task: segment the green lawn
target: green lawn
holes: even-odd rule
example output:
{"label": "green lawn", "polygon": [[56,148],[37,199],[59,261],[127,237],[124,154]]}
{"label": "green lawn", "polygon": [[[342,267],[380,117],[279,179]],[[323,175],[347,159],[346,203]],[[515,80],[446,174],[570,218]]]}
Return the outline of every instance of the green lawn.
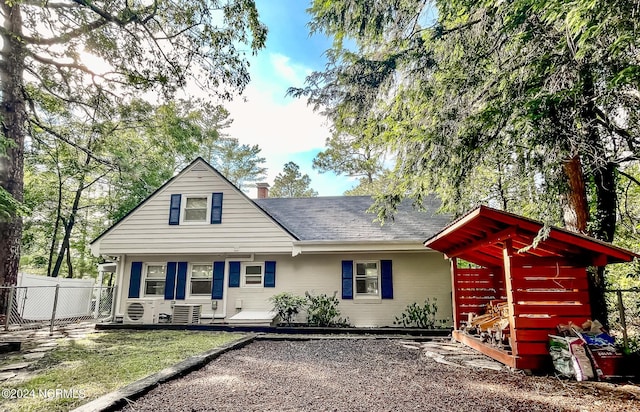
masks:
{"label": "green lawn", "polygon": [[[238,334],[189,331],[122,331],[99,332],[88,335],[86,339],[69,341],[62,339],[58,339],[58,346],[28,368],[35,377],[21,382],[11,381],[1,382],[0,387],[3,395],[0,399],[0,410],[33,411],[66,411],[174,364],[191,356],[214,348],[242,337]],[[18,400],[6,400],[7,390],[25,396]],[[6,359],[3,364],[25,361],[20,357],[15,355]]]}

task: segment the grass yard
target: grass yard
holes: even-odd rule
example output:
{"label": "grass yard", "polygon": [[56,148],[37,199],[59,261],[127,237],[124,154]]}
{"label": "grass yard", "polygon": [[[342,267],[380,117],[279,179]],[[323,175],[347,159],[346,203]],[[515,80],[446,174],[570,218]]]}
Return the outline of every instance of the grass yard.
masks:
{"label": "grass yard", "polygon": [[[29,367],[28,371],[33,376],[22,381],[9,380],[0,384],[3,396],[0,400],[0,410],[31,411],[66,411],[174,364],[191,356],[214,348],[240,338],[239,334],[190,331],[131,331],[123,330],[92,333],[82,340],[71,340],[59,339],[57,347]],[[24,362],[21,355],[13,355],[3,360],[1,364]],[[12,391],[23,398],[7,400],[5,394]],[[62,390],[68,391],[60,396]],[[56,397],[55,389],[59,391]]]}

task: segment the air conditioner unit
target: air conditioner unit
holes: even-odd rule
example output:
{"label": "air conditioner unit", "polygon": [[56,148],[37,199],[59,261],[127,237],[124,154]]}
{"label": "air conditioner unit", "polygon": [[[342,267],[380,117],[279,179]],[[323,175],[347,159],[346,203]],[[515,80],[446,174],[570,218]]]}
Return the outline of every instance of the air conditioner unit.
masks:
{"label": "air conditioner unit", "polygon": [[155,323],[155,301],[129,301],[126,305],[125,315],[123,319],[124,323],[147,324],[151,324]]}
{"label": "air conditioner unit", "polygon": [[203,305],[198,305],[188,304],[180,305],[176,304],[173,308],[172,323],[177,324],[196,324],[200,323],[201,309]]}

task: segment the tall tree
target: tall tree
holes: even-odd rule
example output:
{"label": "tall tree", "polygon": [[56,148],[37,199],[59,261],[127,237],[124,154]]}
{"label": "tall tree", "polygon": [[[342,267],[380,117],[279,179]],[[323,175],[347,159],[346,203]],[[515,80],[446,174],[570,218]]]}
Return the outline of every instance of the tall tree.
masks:
{"label": "tall tree", "polygon": [[290,198],[299,197],[314,197],[318,195],[318,193],[310,187],[311,179],[307,174],[302,175],[299,166],[293,162],[289,162],[284,165],[283,172],[279,173],[274,180],[274,184],[270,191],[270,197],[277,197]]}
{"label": "tall tree", "polygon": [[[228,112],[221,107],[200,103],[176,101],[158,107],[139,99],[120,107],[118,115],[108,121],[83,123],[60,121],[55,133],[64,134],[74,145],[63,142],[46,132],[33,133],[34,138],[27,150],[25,161],[25,203],[34,211],[25,217],[25,227],[23,241],[22,266],[39,273],[45,273],[51,276],[81,276],[95,273],[94,258],[90,256],[86,246],[87,240],[104,230],[111,222],[122,217],[189,162],[197,156],[214,156],[221,139],[221,132],[228,124]],[[108,164],[96,162],[94,158],[112,159]],[[94,157],[86,155],[85,150],[90,151]]]}
{"label": "tall tree", "polygon": [[339,175],[344,175],[360,179],[359,187],[354,189],[357,192],[370,192],[367,194],[373,194],[369,191],[373,186],[374,181],[383,171],[384,151],[367,143],[359,144],[355,139],[351,139],[344,135],[335,135],[326,139],[326,148],[315,157],[313,161],[313,167],[323,173],[325,172],[332,171]]}
{"label": "tall tree", "polygon": [[261,165],[267,160],[263,157],[259,156],[262,149],[257,145],[252,146],[239,143],[238,139],[227,137],[222,137],[213,145],[212,150],[207,158],[210,163],[230,181],[237,187],[242,190],[246,187],[247,183],[251,184],[264,179],[266,175],[267,169]]}
{"label": "tall tree", "polygon": [[[381,217],[387,217],[404,196],[419,199],[430,191],[437,191],[444,200],[446,209],[459,213],[470,204],[493,199],[494,205],[522,212],[522,202],[530,204],[524,210],[548,222],[563,224],[609,242],[614,239],[617,206],[616,182],[620,170],[639,159],[639,65],[634,1],[563,2],[555,0],[479,1],[373,1],[337,0],[313,2],[311,28],[335,36],[332,65],[324,73],[329,77],[319,84],[317,75],[311,76],[304,92],[314,104],[325,104],[336,125],[341,125],[343,108],[358,115],[357,128],[377,118],[386,127],[370,139],[385,142],[394,153],[397,163],[390,177],[397,183],[378,195]],[[591,274],[593,315],[605,320],[603,270]],[[360,83],[372,110],[354,113],[351,101],[345,99]],[[469,191],[481,171],[489,172],[496,184]],[[357,53],[343,49],[342,40],[349,37],[355,40]],[[437,16],[432,15],[432,3],[437,6]],[[363,73],[361,78],[350,73]]]}
{"label": "tall tree", "polygon": [[[158,91],[168,98],[176,90],[185,86],[192,74],[200,86],[224,98],[243,88],[248,81],[247,65],[240,44],[248,44],[253,52],[264,46],[267,29],[259,22],[254,0],[207,0],[203,1],[175,0],[161,0],[118,2],[110,1],[64,0],[49,2],[20,0],[1,2],[0,9],[2,15],[0,64],[2,144],[7,154],[0,156],[0,200],[12,196],[0,209],[7,210],[7,206],[23,200],[23,157],[25,140],[31,126],[53,132],[43,114],[59,105],[65,105],[78,114],[89,108],[101,107],[97,117],[110,118],[114,105],[129,95]],[[23,221],[14,212],[0,223],[0,284],[16,283]],[[91,54],[103,62],[99,68],[93,68],[85,58]],[[65,135],[55,135],[65,142]]]}

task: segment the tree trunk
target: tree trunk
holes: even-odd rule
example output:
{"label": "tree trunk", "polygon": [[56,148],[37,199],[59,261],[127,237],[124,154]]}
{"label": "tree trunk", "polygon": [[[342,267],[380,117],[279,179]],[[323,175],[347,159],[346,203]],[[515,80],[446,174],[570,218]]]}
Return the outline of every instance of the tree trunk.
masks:
{"label": "tree trunk", "polygon": [[59,225],[62,218],[63,187],[63,183],[59,164],[57,164],[56,168],[58,180],[57,202],[56,211],[56,216],[54,224],[54,228],[51,237],[51,241],[49,251],[49,257],[47,271],[47,276],[53,276],[52,273],[53,262],[56,248],[58,243],[58,237]]}
{"label": "tree trunk", "polygon": [[[593,79],[592,68],[588,65],[584,65],[580,71],[580,78],[582,82],[583,103],[580,115],[583,126],[583,138],[589,148],[589,164],[593,177],[596,195],[596,211],[590,233],[593,237],[606,242],[612,242],[614,238],[616,222],[617,196],[615,184],[615,175],[616,165],[607,161],[606,151],[603,145],[598,131],[595,125],[597,118],[595,103],[596,95]],[[598,320],[608,327],[608,311],[605,296],[606,285],[605,278],[605,266],[589,269],[589,290],[592,313],[592,318]]]}
{"label": "tree trunk", "polygon": [[576,155],[564,162],[563,167],[568,185],[567,192],[564,196],[563,201],[563,211],[565,228],[578,233],[586,234],[587,226],[589,219],[589,206],[587,200],[584,173],[579,155]]}
{"label": "tree trunk", "polygon": [[[615,235],[617,199],[615,176],[616,165],[610,162],[602,167],[595,168],[594,174],[594,184],[596,191],[596,209],[595,224],[591,234],[598,239],[609,243],[613,241]],[[605,266],[591,268],[588,273],[590,280],[590,300],[592,308],[592,314],[593,318],[599,320],[603,325],[608,326],[608,310],[605,295],[606,288],[605,275]]]}
{"label": "tree trunk", "polygon": [[[84,181],[86,173],[84,170],[80,175],[77,189],[74,196],[74,201],[68,219],[64,224],[64,237],[59,250],[53,270],[51,274],[52,277],[57,277],[59,273],[66,254],[70,246],[70,237],[75,224],[75,219],[78,212],[81,198],[83,191],[86,187]],[[87,161],[85,161],[85,170],[88,165],[90,157],[87,155]],[[71,266],[68,267],[69,273],[73,272]]]}
{"label": "tree trunk", "polygon": [[66,254],[66,259],[68,271],[67,276],[67,278],[74,278],[73,271],[72,261],[70,247],[67,247]]}
{"label": "tree trunk", "polygon": [[[4,32],[9,34],[3,34],[0,65],[1,100],[0,115],[3,138],[9,143],[6,156],[0,156],[0,184],[16,201],[23,202],[23,167],[24,143],[26,132],[27,115],[23,87],[23,79],[25,52],[21,43],[22,31],[22,20],[20,7],[18,2],[8,2],[2,1],[0,6],[4,20],[2,23]],[[0,221],[0,284],[13,285],[17,283],[17,275],[19,266],[20,250],[22,231],[22,219],[18,216],[13,216],[5,221]],[[1,301],[0,305],[4,310],[7,302]]]}

